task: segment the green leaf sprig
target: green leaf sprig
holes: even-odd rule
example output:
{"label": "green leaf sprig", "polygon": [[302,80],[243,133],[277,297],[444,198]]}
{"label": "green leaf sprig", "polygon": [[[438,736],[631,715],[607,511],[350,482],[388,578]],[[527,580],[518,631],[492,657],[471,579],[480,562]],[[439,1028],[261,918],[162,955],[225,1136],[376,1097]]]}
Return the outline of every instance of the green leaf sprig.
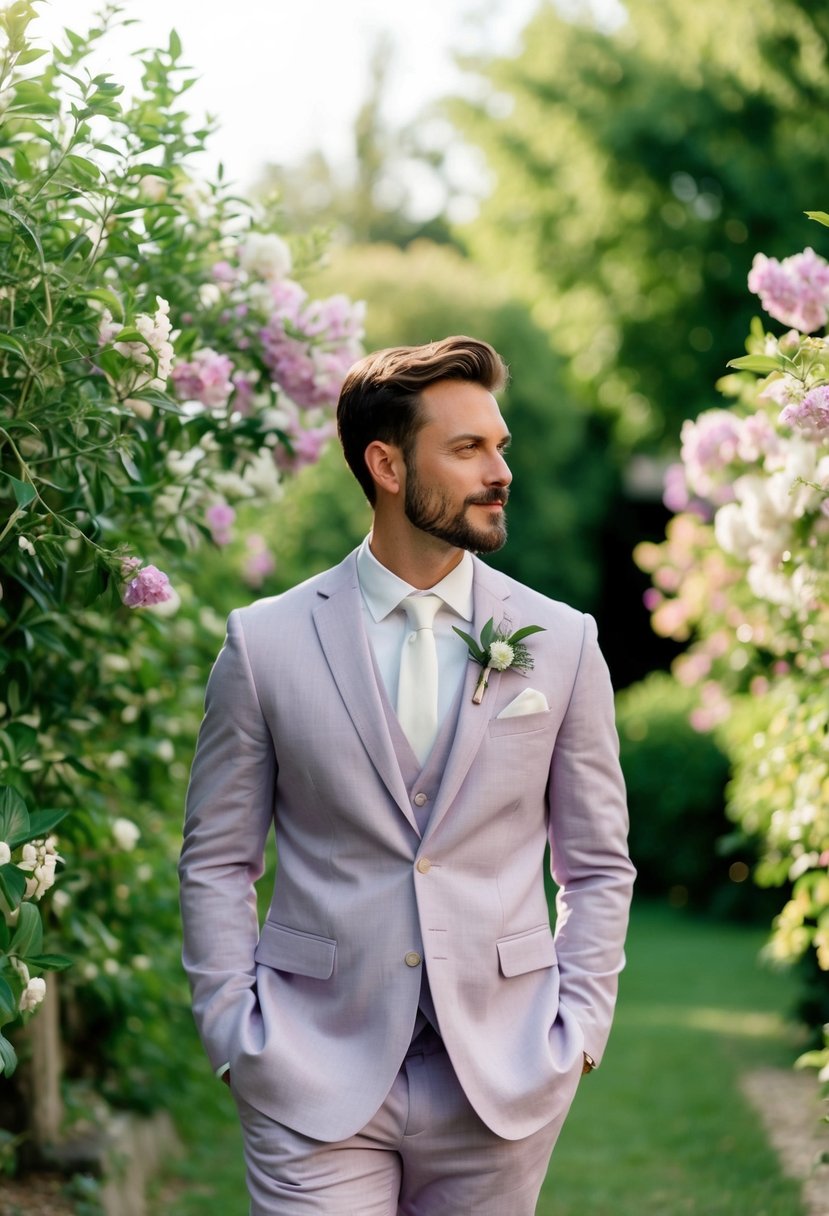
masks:
{"label": "green leaf sprig", "polygon": [[524,674],[531,670],[534,664],[532,655],[524,642],[525,638],[535,633],[545,631],[543,626],[532,625],[523,627],[510,634],[494,627],[494,618],[490,618],[482,629],[480,641],[476,642],[472,636],[453,626],[454,631],[466,642],[470,658],[481,665],[482,669],[472,699],[474,704],[481,704],[488,685],[489,671],[514,669]]}

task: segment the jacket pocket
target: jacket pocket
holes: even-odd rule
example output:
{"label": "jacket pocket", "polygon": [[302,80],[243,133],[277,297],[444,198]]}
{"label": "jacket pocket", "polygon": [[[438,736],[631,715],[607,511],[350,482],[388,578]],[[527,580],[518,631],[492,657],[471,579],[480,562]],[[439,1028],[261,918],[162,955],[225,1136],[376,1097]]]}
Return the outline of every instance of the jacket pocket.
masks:
{"label": "jacket pocket", "polygon": [[492,718],[488,724],[488,732],[491,737],[496,737],[520,734],[536,733],[547,729],[553,721],[553,713],[549,709],[533,713],[513,715],[505,718]]}
{"label": "jacket pocket", "polygon": [[265,921],[262,927],[260,938],[254,954],[255,961],[276,969],[311,978],[328,979],[333,973],[336,950],[336,940],[288,928],[271,921]]}
{"label": "jacket pocket", "polygon": [[557,957],[551,930],[548,924],[522,933],[511,935],[498,941],[497,946],[501,973],[507,978],[539,969],[547,968],[557,964]]}

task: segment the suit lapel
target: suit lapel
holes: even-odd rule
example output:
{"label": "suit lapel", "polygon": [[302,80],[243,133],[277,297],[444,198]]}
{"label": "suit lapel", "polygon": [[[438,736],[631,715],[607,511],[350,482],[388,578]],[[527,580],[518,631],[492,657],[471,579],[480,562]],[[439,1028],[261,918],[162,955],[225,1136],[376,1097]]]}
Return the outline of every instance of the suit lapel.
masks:
{"label": "suit lapel", "polygon": [[[450,753],[426,832],[426,837],[432,833],[452,803],[476,756],[491,717],[502,673],[490,670],[488,686],[481,704],[473,704],[472,698],[481,670],[481,666],[470,660],[468,664],[452,749]],[[509,595],[509,585],[503,577],[479,561],[475,559],[473,636],[478,639],[485,624],[492,617],[497,628],[507,616],[506,600]]]}
{"label": "suit lapel", "polygon": [[320,602],[312,614],[324,654],[345,706],[374,767],[414,830],[419,832],[389,731],[387,721],[373,675],[373,665],[362,614],[362,601],[353,554],[319,586]]}

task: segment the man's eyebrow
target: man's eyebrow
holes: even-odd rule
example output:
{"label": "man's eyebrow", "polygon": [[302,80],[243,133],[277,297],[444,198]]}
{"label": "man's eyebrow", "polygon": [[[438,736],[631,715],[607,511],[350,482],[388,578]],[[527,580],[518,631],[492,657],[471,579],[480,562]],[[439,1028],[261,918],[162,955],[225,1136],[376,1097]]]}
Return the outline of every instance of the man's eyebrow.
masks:
{"label": "man's eyebrow", "polygon": [[[466,433],[451,437],[447,442],[449,445],[464,441],[486,442],[486,436],[470,433]],[[508,431],[498,442],[502,444],[511,442],[512,436]]]}

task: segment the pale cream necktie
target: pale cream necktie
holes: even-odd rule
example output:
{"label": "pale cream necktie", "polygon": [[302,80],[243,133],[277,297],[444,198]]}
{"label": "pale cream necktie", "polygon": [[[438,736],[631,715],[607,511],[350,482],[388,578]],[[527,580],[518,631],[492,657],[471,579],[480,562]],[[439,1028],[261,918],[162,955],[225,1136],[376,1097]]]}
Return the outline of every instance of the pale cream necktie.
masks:
{"label": "pale cream necktie", "polygon": [[433,625],[434,618],[443,601],[434,595],[404,597],[400,605],[406,611],[410,631],[405,636],[401,652],[398,688],[397,711],[400,724],[421,764],[425,762],[435,740],[438,724],[438,660]]}

